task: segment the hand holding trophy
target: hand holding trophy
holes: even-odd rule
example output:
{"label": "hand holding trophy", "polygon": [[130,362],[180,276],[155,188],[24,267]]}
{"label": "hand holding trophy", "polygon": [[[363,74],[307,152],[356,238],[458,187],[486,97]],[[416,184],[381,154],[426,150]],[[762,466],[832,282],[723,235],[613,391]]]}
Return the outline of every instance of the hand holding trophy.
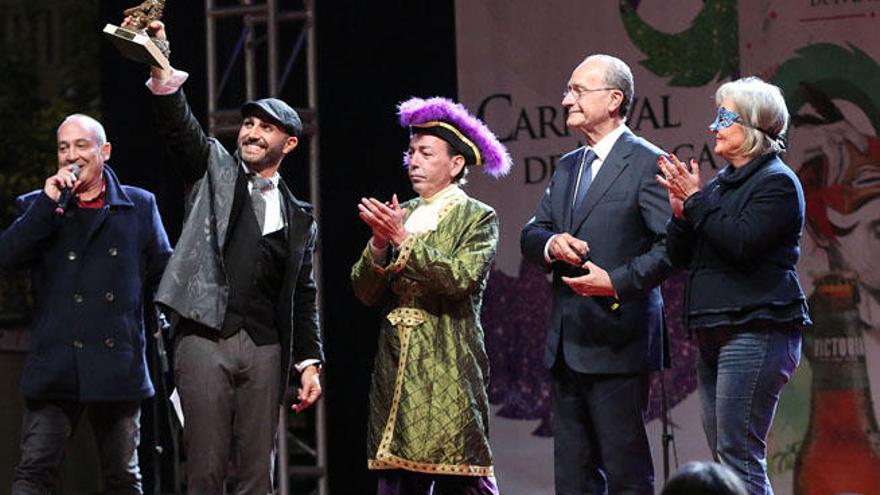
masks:
{"label": "hand holding trophy", "polygon": [[167,40],[156,37],[151,38],[146,31],[151,22],[161,19],[164,10],[165,0],[144,0],[141,4],[124,11],[125,19],[121,27],[111,24],[107,24],[103,31],[124,57],[163,69],[170,69],[168,58],[170,54],[170,48]]}

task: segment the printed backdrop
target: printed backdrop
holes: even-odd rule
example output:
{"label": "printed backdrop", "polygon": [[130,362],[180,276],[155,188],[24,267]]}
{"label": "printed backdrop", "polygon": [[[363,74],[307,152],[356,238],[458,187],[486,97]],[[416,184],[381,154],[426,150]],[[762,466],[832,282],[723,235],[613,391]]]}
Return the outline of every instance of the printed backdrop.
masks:
{"label": "printed backdrop", "polygon": [[[620,0],[562,1],[482,0],[456,2],[459,97],[503,138],[516,163],[510,176],[500,181],[472,173],[470,193],[497,208],[501,218],[501,243],[486,297],[483,318],[492,365],[492,438],[500,487],[505,494],[552,494],[552,439],[550,378],[540,362],[551,302],[548,278],[522,261],[519,252],[519,230],[530,217],[560,155],[582,144],[566,127],[561,93],[573,68],[589,53],[609,53],[626,61],[634,72],[637,96],[628,125],[635,132],[683,158],[696,157],[706,180],[727,164],[712,154],[713,139],[706,126],[715,115],[714,92],[722,82],[755,74],[782,87],[793,119],[785,161],[800,175],[808,201],[808,216],[799,271],[817,326],[808,334],[799,371],[783,393],[770,439],[769,469],[777,494],[808,493],[795,487],[797,477],[808,488],[815,476],[836,472],[846,485],[833,491],[859,492],[857,478],[880,472],[880,434],[877,430],[880,397],[880,132],[880,43],[876,42],[880,10],[879,0]],[[672,469],[688,461],[712,459],[700,426],[694,369],[696,350],[679,325],[682,279],[678,274],[663,284],[675,367],[653,378],[649,430],[659,482],[663,476],[661,397],[669,404],[668,424],[674,439],[667,450]],[[855,453],[849,458],[815,454],[828,449]],[[841,304],[840,293],[849,290],[852,304]],[[846,443],[840,432],[851,422]]]}

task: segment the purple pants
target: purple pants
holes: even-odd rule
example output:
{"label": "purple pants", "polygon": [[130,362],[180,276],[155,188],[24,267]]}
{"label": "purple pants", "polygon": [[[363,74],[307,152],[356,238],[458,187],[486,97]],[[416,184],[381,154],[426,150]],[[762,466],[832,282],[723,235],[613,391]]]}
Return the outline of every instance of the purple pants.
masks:
{"label": "purple pants", "polygon": [[400,470],[380,471],[379,475],[377,495],[499,495],[495,477],[443,475],[417,473]]}

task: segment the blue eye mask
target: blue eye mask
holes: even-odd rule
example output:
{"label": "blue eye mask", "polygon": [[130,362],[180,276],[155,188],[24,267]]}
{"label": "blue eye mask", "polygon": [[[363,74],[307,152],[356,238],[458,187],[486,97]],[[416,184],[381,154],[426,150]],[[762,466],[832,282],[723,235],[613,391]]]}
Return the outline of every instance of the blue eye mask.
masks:
{"label": "blue eye mask", "polygon": [[760,131],[766,135],[772,140],[776,141],[784,150],[786,144],[784,139],[779,136],[759,127],[751,125],[742,120],[741,116],[736,112],[727,109],[719,106],[716,118],[708,127],[710,131],[715,132],[731,127],[733,124],[737,124]]}
{"label": "blue eye mask", "polygon": [[745,125],[742,120],[739,114],[723,107],[719,107],[716,118],[709,126],[709,130],[715,132],[732,126],[733,124],[738,123]]}

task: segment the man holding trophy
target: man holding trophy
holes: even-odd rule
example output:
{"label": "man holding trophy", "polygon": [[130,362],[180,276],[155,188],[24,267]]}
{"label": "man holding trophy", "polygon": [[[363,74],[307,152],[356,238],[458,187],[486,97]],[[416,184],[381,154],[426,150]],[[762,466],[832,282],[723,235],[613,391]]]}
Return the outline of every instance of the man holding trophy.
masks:
{"label": "man holding trophy", "polygon": [[[156,125],[183,177],[192,187],[187,200],[184,228],[160,283],[155,299],[170,319],[175,333],[175,377],[185,420],[184,431],[188,494],[222,494],[232,459],[237,482],[236,493],[273,493],[274,443],[280,408],[291,376],[299,381],[298,402],[291,407],[298,412],[312,406],[322,393],[318,371],[323,360],[312,263],[317,229],[311,206],[294,198],[278,171],[283,159],[296,148],[303,128],[299,115],[286,103],[274,97],[248,102],[241,107],[242,121],[234,155],[206,135],[194,117],[181,88],[189,74],[151,61],[151,76],[146,85],[151,92]],[[164,24],[153,18],[146,27],[150,38],[167,47]],[[137,28],[134,17],[127,16],[121,28]]]}
{"label": "man holding trophy", "polygon": [[165,69],[170,69],[168,58],[170,54],[170,48],[167,39],[162,39],[147,34],[147,28],[151,22],[159,20],[164,12],[165,0],[145,0],[140,5],[124,10],[125,21],[122,27],[107,23],[103,31],[123,56],[146,64]]}

